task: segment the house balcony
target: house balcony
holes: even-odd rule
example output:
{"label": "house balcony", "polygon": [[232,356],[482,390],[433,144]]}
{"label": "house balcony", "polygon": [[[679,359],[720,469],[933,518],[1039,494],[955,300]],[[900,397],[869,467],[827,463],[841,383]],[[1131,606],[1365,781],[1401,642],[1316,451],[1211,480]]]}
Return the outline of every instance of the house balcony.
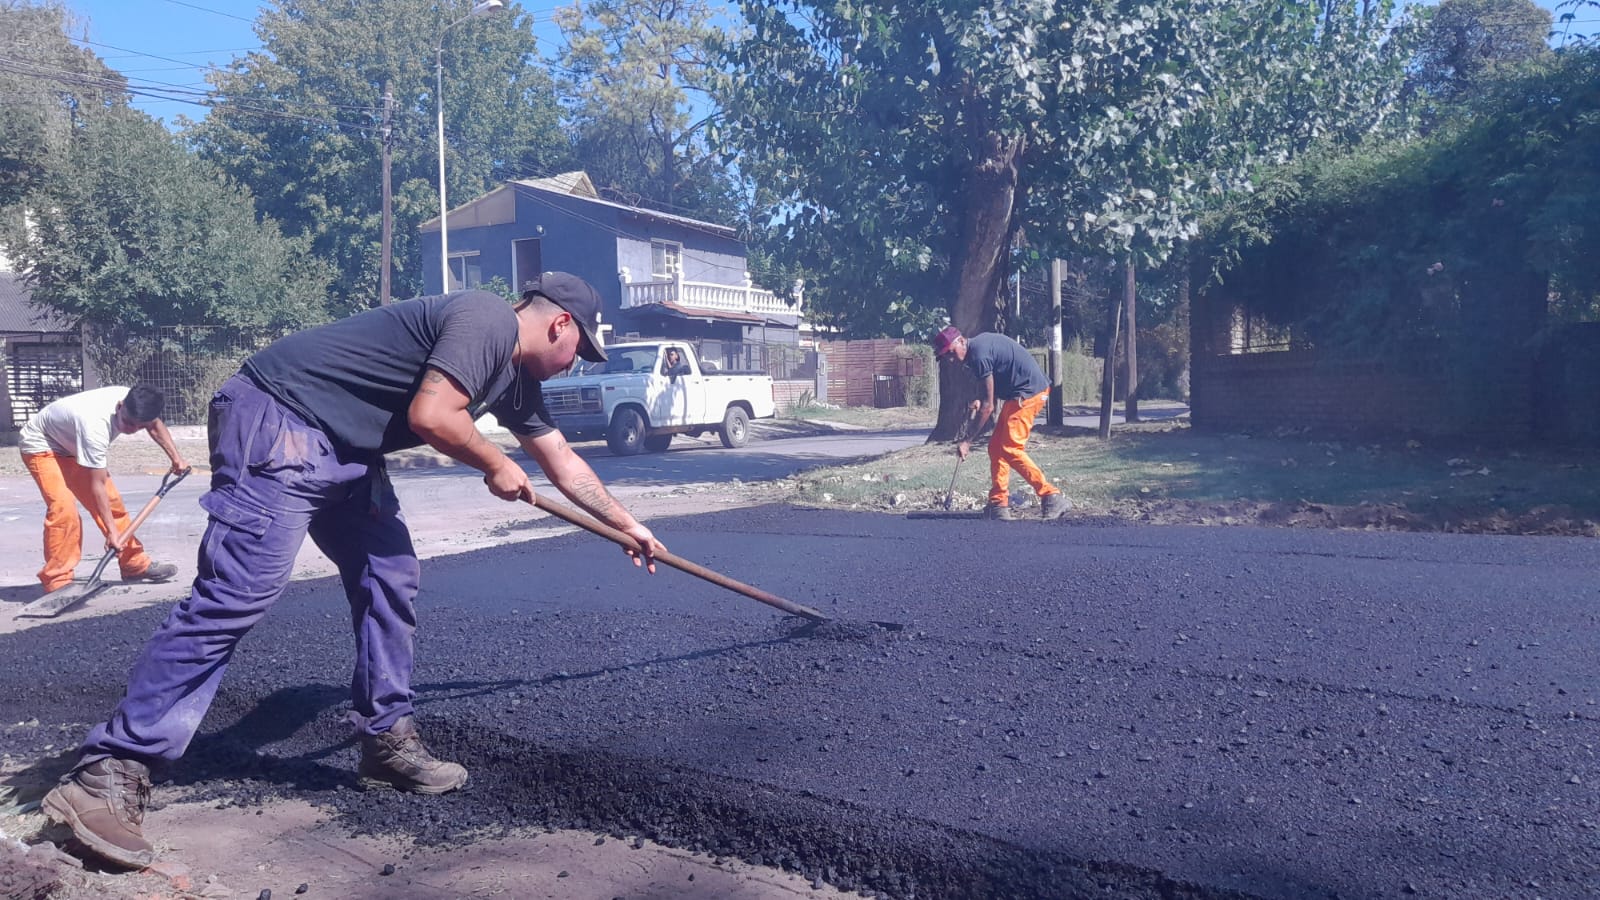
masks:
{"label": "house balcony", "polygon": [[683,280],[681,269],[669,278],[653,277],[648,280],[632,281],[628,269],[624,268],[619,273],[622,289],[622,308],[633,309],[659,304],[673,304],[680,307],[765,317],[774,315],[800,317],[802,313],[799,283],[796,292],[797,302],[792,305],[772,292],[755,286],[747,272],[742,286]]}

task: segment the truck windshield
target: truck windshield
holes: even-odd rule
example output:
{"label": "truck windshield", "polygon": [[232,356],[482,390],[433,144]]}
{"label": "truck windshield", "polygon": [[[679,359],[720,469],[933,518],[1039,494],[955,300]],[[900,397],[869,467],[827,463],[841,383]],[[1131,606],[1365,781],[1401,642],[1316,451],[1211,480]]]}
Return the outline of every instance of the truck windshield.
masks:
{"label": "truck windshield", "polygon": [[656,346],[649,346],[608,351],[609,358],[601,372],[605,374],[610,374],[652,371],[658,355]]}

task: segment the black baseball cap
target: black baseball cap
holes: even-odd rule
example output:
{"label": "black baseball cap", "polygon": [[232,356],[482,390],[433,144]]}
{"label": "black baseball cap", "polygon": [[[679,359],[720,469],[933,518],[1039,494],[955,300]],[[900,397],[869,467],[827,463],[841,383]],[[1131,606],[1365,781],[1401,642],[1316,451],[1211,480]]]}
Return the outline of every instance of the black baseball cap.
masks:
{"label": "black baseball cap", "polygon": [[534,294],[545,297],[570,314],[580,328],[579,356],[594,363],[607,361],[607,355],[598,337],[598,327],[601,309],[601,298],[590,284],[578,276],[563,272],[547,272],[526,283],[523,297]]}

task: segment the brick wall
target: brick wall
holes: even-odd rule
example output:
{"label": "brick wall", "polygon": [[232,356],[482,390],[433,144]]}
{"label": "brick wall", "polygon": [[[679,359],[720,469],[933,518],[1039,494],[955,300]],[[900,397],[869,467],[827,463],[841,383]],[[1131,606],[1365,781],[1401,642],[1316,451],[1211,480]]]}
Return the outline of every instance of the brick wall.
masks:
{"label": "brick wall", "polygon": [[1543,321],[1544,286],[1536,279],[1526,279],[1476,305],[1462,327],[1485,338],[1454,353],[1435,349],[1428,358],[1361,360],[1327,358],[1310,349],[1252,350],[1250,342],[1241,344],[1238,307],[1220,286],[1193,296],[1190,330],[1192,361],[1191,406],[1193,427],[1212,430],[1267,430],[1282,427],[1369,436],[1446,435],[1498,442],[1522,442],[1534,438],[1539,376],[1536,371],[1534,331]]}
{"label": "brick wall", "polygon": [[778,412],[782,414],[797,405],[803,395],[811,394],[814,400],[815,395],[816,383],[814,379],[786,379],[774,381],[773,386],[774,399]]}
{"label": "brick wall", "polygon": [[1497,379],[1494,403],[1469,397],[1437,367],[1414,366],[1406,369],[1370,361],[1326,360],[1309,350],[1287,351],[1195,357],[1192,420],[1196,428],[1214,430],[1259,430],[1279,427],[1306,428],[1321,432],[1369,435],[1454,435],[1497,440],[1522,440],[1530,436],[1532,424],[1531,402],[1516,402],[1517,397],[1531,398],[1531,365],[1508,364]]}

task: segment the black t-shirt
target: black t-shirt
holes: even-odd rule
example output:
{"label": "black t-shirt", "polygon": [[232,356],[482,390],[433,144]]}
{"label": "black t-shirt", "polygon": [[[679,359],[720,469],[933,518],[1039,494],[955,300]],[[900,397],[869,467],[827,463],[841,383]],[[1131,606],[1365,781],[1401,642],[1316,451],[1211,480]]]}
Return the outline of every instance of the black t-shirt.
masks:
{"label": "black t-shirt", "polygon": [[1030,398],[1049,388],[1048,378],[1028,351],[1011,338],[995,333],[981,333],[967,338],[968,348],[965,364],[980,382],[991,373],[994,377],[994,395],[997,401]]}
{"label": "black t-shirt", "polygon": [[423,442],[409,427],[407,412],[427,366],[451,375],[471,397],[473,415],[491,411],[502,425],[517,435],[538,436],[556,428],[546,411],[539,380],[512,367],[518,329],[515,313],[503,298],[484,291],[466,291],[399,302],[284,337],[246,360],[242,368],[261,388],[326,434],[338,446],[354,450],[387,452],[417,446]]}

